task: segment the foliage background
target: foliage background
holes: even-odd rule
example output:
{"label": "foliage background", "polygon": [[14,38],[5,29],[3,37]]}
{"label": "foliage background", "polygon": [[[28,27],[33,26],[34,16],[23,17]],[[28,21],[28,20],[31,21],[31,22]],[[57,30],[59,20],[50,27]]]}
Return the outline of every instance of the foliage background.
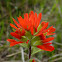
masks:
{"label": "foliage background", "polygon": [[[0,60],[3,61],[7,61],[18,60],[16,61],[20,60],[22,62],[21,57],[21,52],[20,47],[21,46],[17,45],[13,47],[9,47],[9,42],[6,41],[7,38],[12,38],[12,35],[11,37],[10,33],[12,30],[12,29],[9,24],[12,23],[13,23],[12,17],[16,19],[16,21],[18,16],[22,16],[23,18],[23,14],[27,12],[28,14],[32,9],[35,13],[36,11],[39,15],[40,11],[42,14],[42,21],[47,21],[49,22],[49,26],[53,25],[56,29],[56,34],[54,35],[55,39],[53,40],[53,44],[55,48],[56,49],[52,52],[48,52],[44,51],[37,53],[32,57],[35,58],[37,62],[62,62],[62,0],[0,0]],[[25,61],[29,60],[28,59],[28,54],[26,53],[28,53],[27,49],[24,49],[25,55]]]}

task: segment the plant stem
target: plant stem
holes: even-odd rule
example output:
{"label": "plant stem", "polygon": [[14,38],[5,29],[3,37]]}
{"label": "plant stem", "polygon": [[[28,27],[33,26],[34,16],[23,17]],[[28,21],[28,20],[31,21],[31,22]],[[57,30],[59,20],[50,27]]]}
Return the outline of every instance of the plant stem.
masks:
{"label": "plant stem", "polygon": [[31,46],[30,44],[29,51],[29,60],[31,57]]}
{"label": "plant stem", "polygon": [[23,62],[25,62],[24,59],[24,52],[22,47],[21,47],[22,59]]}
{"label": "plant stem", "polygon": [[31,57],[31,39],[29,42],[29,60]]}

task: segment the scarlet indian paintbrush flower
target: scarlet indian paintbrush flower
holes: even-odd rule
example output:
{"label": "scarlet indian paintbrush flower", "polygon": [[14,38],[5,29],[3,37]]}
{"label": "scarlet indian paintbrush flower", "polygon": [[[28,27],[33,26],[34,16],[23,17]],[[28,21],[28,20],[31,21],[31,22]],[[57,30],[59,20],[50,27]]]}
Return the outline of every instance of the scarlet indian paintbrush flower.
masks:
{"label": "scarlet indian paintbrush flower", "polygon": [[[52,41],[54,39],[54,37],[49,37],[48,39],[47,36],[49,36],[49,35],[54,35],[55,33],[53,33],[57,29],[53,28],[53,26],[50,27],[49,28],[47,28],[48,27],[48,24],[49,22],[45,22],[44,21],[42,23],[40,23],[42,17],[42,13],[39,13],[39,15],[37,16],[37,13],[35,13],[32,11],[29,13],[29,16],[28,13],[26,13],[24,14],[24,18],[21,17],[21,16],[17,17],[18,18],[18,22],[13,18],[13,20],[16,25],[16,26],[10,23],[10,26],[13,27],[15,29],[15,32],[12,32],[10,33],[12,36],[18,39],[18,41],[12,39],[7,39],[7,41],[9,41],[10,42],[10,46],[13,46],[20,43],[26,43],[26,44],[29,44],[29,40],[31,42],[31,46],[36,46],[38,48],[46,51],[53,51],[54,50],[54,47],[53,46],[51,46],[52,43],[50,41]],[[34,45],[34,44],[32,44],[34,38],[35,39],[37,37],[39,38],[38,40],[34,41],[35,44],[38,41],[38,44]],[[26,42],[22,40],[23,36],[26,36],[28,38]],[[29,33],[28,35],[25,34]],[[20,22],[18,23],[18,22]],[[18,26],[16,27],[16,26]],[[32,36],[30,37],[30,36]],[[38,40],[39,40],[39,41]]]}

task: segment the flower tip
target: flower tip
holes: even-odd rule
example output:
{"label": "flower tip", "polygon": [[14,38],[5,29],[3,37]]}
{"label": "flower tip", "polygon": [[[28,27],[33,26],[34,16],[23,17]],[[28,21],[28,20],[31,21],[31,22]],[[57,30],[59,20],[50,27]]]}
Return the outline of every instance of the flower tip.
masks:
{"label": "flower tip", "polygon": [[31,62],[36,62],[33,58],[33,61]]}
{"label": "flower tip", "polygon": [[31,14],[34,14],[33,10],[32,12],[31,10]]}
{"label": "flower tip", "polygon": [[10,47],[12,47],[11,44]]}
{"label": "flower tip", "polygon": [[50,52],[54,51],[55,48],[52,46],[53,48]]}
{"label": "flower tip", "polygon": [[8,39],[5,41],[10,41]]}
{"label": "flower tip", "polygon": [[55,38],[53,37],[52,37],[53,39]]}
{"label": "flower tip", "polygon": [[11,27],[11,22],[10,25]]}
{"label": "flower tip", "polygon": [[28,39],[26,43],[28,44],[29,40]]}
{"label": "flower tip", "polygon": [[39,14],[42,18],[42,13],[40,13]]}
{"label": "flower tip", "polygon": [[10,26],[12,26],[14,25],[10,23]]}

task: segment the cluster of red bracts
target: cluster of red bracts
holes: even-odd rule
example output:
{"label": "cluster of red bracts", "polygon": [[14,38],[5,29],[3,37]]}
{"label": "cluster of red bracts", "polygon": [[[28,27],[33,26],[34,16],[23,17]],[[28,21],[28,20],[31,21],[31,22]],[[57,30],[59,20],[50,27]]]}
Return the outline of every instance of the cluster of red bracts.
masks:
{"label": "cluster of red bracts", "polygon": [[[37,13],[34,13],[32,10],[29,14],[28,16],[28,13],[25,13],[24,16],[24,20],[21,16],[17,17],[19,22],[19,23],[15,21],[14,17],[13,19],[14,23],[18,26],[16,27],[15,25],[11,24],[9,25],[12,27],[16,29],[16,31],[14,32],[9,33],[11,34],[11,35],[19,40],[23,37],[21,36],[25,36],[25,32],[28,31],[30,31],[33,36],[37,36],[41,38],[40,39],[42,43],[41,45],[37,45],[36,47],[46,51],[53,51],[54,49],[54,47],[50,45],[53,44],[49,41],[51,41],[55,38],[53,37],[47,38],[45,37],[49,35],[53,35],[56,33],[52,33],[57,29],[53,28],[53,26],[49,27],[51,28],[47,28],[48,26],[48,22],[44,22],[40,23],[42,15],[42,13],[40,13],[37,17]],[[16,41],[12,39],[8,39],[6,40],[10,42],[10,46],[13,46],[20,43],[24,43],[24,41]],[[39,25],[41,25],[41,29],[39,31],[38,29]],[[30,39],[28,39],[26,43],[28,44],[30,43],[28,43]],[[38,34],[35,34],[36,33]]]}

